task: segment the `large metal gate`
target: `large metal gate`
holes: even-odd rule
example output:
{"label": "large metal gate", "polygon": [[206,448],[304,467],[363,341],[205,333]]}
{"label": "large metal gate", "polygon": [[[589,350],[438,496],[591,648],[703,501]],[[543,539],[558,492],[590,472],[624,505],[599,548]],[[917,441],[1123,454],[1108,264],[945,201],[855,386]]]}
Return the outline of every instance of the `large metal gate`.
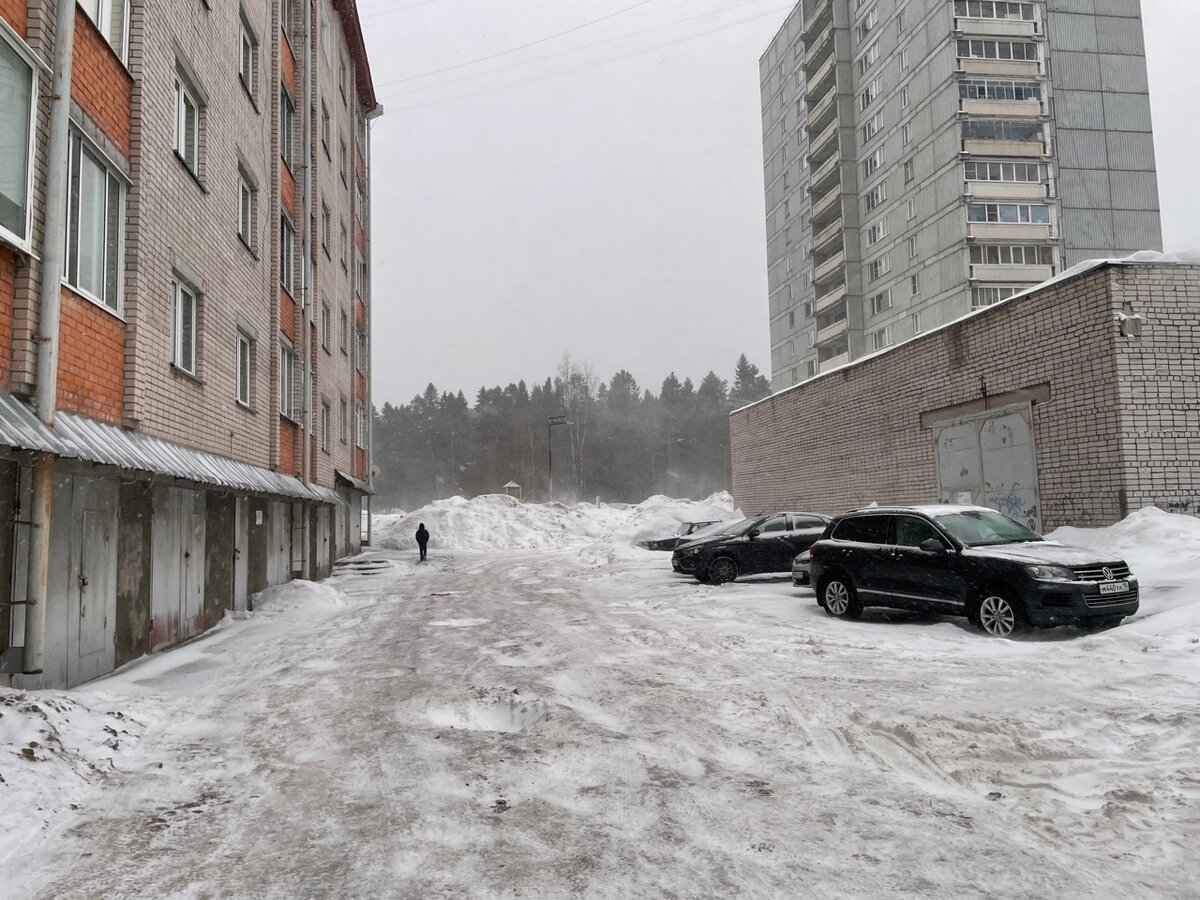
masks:
{"label": "large metal gate", "polygon": [[152,541],[151,651],[157,650],[198,634],[204,629],[205,499],[203,492],[158,486],[154,493]]}
{"label": "large metal gate", "polygon": [[942,502],[981,505],[993,508],[1037,531],[1041,531],[1041,515],[1031,405],[1021,404],[935,424],[933,428],[936,442],[939,496]]}
{"label": "large metal gate", "polygon": [[273,586],[282,584],[289,580],[291,572],[291,537],[292,533],[291,518],[291,503],[272,500],[268,508],[269,524],[267,554],[267,586]]}

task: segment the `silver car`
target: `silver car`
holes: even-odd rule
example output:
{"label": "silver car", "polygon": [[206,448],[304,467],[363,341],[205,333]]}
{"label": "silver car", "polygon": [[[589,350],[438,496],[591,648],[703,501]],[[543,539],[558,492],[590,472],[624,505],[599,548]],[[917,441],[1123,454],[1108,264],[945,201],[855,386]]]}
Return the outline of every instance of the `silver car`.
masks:
{"label": "silver car", "polygon": [[793,585],[797,587],[809,585],[811,582],[811,573],[810,568],[811,560],[810,551],[807,549],[798,554],[793,560],[792,565],[792,577]]}

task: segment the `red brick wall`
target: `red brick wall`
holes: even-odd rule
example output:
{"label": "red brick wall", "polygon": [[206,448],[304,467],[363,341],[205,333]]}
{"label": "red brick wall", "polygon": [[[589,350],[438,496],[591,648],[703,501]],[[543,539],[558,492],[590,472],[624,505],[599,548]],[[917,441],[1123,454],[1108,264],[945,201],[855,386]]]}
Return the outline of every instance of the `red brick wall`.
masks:
{"label": "red brick wall", "polygon": [[290,44],[285,33],[281,29],[280,40],[281,49],[280,58],[281,80],[295,102],[297,98],[295,66],[295,60],[292,54]]}
{"label": "red brick wall", "polygon": [[366,480],[366,450],[362,448],[356,448],[355,463],[355,470],[354,474],[357,478]]}
{"label": "red brick wall", "polygon": [[355,238],[358,249],[365,255],[366,251],[365,238],[365,232],[360,222],[356,218],[355,223]]}
{"label": "red brick wall", "polygon": [[355,395],[357,399],[365,401],[366,397],[366,384],[364,376],[360,373],[356,371],[355,374]]}
{"label": "red brick wall", "polygon": [[72,73],[72,97],[126,156],[130,151],[130,115],[132,95],[132,78],[112,49],[86,14],[77,7],[75,16],[74,55]]}
{"label": "red brick wall", "polygon": [[122,420],[125,324],[93,303],[81,298],[65,287],[62,292],[58,382],[58,403],[60,408],[90,416],[110,423],[119,424]]}
{"label": "red brick wall", "polygon": [[287,165],[281,158],[279,163],[280,175],[280,197],[286,211],[294,223],[296,218],[296,186],[294,177]]}
{"label": "red brick wall", "polygon": [[356,147],[355,152],[355,166],[357,175],[361,179],[365,179],[365,162],[360,149]]}
{"label": "red brick wall", "polygon": [[23,37],[25,36],[26,10],[26,0],[0,0],[0,16],[19,34]]}
{"label": "red brick wall", "polygon": [[16,259],[13,253],[0,247],[0,384],[4,389],[8,388],[11,374],[13,319],[13,310],[15,290]]}
{"label": "red brick wall", "polygon": [[356,322],[360,329],[365,329],[366,325],[366,309],[365,304],[361,298],[356,298],[355,311]]}
{"label": "red brick wall", "polygon": [[296,474],[296,459],[295,452],[297,428],[295,424],[288,420],[280,418],[280,450],[279,471],[288,474]]}
{"label": "red brick wall", "polygon": [[294,345],[296,341],[296,303],[284,289],[280,287],[280,330]]}

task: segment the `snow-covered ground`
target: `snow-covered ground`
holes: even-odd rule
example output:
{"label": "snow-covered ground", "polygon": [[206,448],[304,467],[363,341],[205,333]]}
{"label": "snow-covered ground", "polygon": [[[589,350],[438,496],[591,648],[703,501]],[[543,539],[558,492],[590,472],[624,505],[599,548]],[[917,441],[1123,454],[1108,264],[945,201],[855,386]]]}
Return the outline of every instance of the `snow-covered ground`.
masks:
{"label": "snow-covered ground", "polygon": [[[1194,897],[1200,866],[1200,521],[1145,509],[1112,529],[1062,530],[1053,537],[1118,550],[1142,577],[1143,610],[1120,628],[1097,635],[1062,628],[1019,641],[988,641],[959,620],[869,612],[860,623],[830,619],[786,579],[762,578],[717,588],[672,575],[666,556],[632,548],[640,528],[636,509],[596,511],[612,519],[565,533],[559,545],[512,530],[539,549],[476,552],[440,546],[422,566],[412,551],[378,550],[322,585],[299,583],[266,592],[252,615],[230,620],[204,638],[72,692],[0,692],[0,896],[7,897],[885,897]],[[473,502],[486,509],[451,508],[464,522],[485,520],[494,502]],[[699,517],[677,504],[678,520]],[[656,497],[659,516],[673,505]]]}

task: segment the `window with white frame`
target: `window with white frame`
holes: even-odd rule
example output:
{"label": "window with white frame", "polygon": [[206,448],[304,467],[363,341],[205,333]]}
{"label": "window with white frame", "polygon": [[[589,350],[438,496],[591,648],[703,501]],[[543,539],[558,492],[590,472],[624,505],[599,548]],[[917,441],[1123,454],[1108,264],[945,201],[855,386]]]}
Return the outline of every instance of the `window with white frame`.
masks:
{"label": "window with white frame", "polygon": [[1031,141],[1041,141],[1044,137],[1043,125],[1037,122],[985,119],[987,120],[967,120],[962,122],[962,136],[964,140]]}
{"label": "window with white frame", "polygon": [[806,371],[807,377],[814,377],[817,373],[817,363],[815,360],[811,360],[806,363]]}
{"label": "window with white frame", "polygon": [[880,53],[879,42],[877,41],[860,57],[858,63],[860,74],[864,74],[878,62]]}
{"label": "window with white frame", "polygon": [[915,171],[914,161],[911,159],[905,161],[903,165],[903,175],[905,183],[911,183],[915,177]]}
{"label": "window with white frame", "polygon": [[1009,298],[1024,290],[1024,286],[1012,286],[1010,287],[976,287],[972,293],[972,308],[981,308],[993,305]]}
{"label": "window with white frame", "polygon": [[920,277],[919,272],[910,276],[910,296],[916,296],[920,294]]}
{"label": "window with white frame", "polygon": [[905,86],[901,91],[901,107],[905,109],[909,107],[910,103],[910,98],[909,87]]}
{"label": "window with white frame", "polygon": [[965,163],[965,178],[969,181],[990,181],[1024,183],[1039,183],[1045,180],[1046,170],[1044,166],[1038,163],[1010,162],[991,162],[971,160]]}
{"label": "window with white frame", "polygon": [[882,85],[881,80],[877,78],[868,85],[859,95],[859,103],[860,111],[865,111],[881,93]]}
{"label": "window with white frame", "polygon": [[321,312],[321,345],[326,352],[330,352],[331,344],[331,311],[327,302],[323,302]]}
{"label": "window with white frame", "polygon": [[280,415],[289,419],[294,418],[294,387],[295,353],[291,344],[281,339],[279,361],[280,366],[279,379],[279,409]]}
{"label": "window with white frame", "polygon": [[907,219],[910,221],[917,218],[916,202],[916,198],[909,198],[907,202]]}
{"label": "window with white frame", "polygon": [[890,265],[888,255],[886,254],[876,259],[871,261],[867,265],[868,280],[873,281],[877,280],[887,273],[890,269]]}
{"label": "window with white frame", "polygon": [[27,250],[31,242],[31,226],[34,117],[36,112],[38,83],[32,58],[0,29],[0,122],[4,125],[0,130],[0,237]]}
{"label": "window with white frame", "polygon": [[366,296],[367,267],[365,260],[361,252],[356,248],[355,253],[356,263],[355,291],[360,296]]}
{"label": "window with white frame", "polygon": [[339,427],[340,441],[343,445],[348,443],[348,405],[346,400],[343,396],[340,400],[339,413]]}
{"label": "window with white frame", "polygon": [[255,34],[243,15],[240,25],[240,58],[239,77],[246,91],[251,97],[255,96],[257,84],[256,76],[258,55],[258,42]]}
{"label": "window with white frame", "polygon": [[816,330],[808,330],[805,334],[805,348],[810,349],[814,347],[816,343]]}
{"label": "window with white frame", "polygon": [[124,264],[123,249],[125,183],[90,144],[77,133],[72,133],[70,143],[66,252],[64,280],[80,293],[116,312],[122,311],[121,292]]}
{"label": "window with white frame", "polygon": [[368,365],[368,341],[365,329],[356,329],[356,348],[355,367],[359,372],[366,373]]}
{"label": "window with white frame", "polygon": [[869,178],[882,168],[883,162],[883,148],[879,147],[863,161],[864,178]]}
{"label": "window with white frame", "polygon": [[330,244],[331,222],[331,212],[328,205],[323,200],[321,204],[320,228],[319,232],[320,244],[327,257],[331,257]]}
{"label": "window with white frame", "polygon": [[902,143],[905,147],[912,142],[912,127],[911,123],[905,123],[902,128]]}
{"label": "window with white frame", "polygon": [[917,248],[917,236],[910,236],[907,241],[908,245],[909,259],[916,259],[918,251]]}
{"label": "window with white frame", "polygon": [[193,174],[199,174],[199,150],[200,106],[194,94],[182,77],[177,75],[175,82],[175,135],[174,148],[179,157]]}
{"label": "window with white frame", "polygon": [[883,203],[887,199],[886,182],[882,182],[865,194],[865,206],[867,211],[874,210]]}
{"label": "window with white frame", "polygon": [[128,0],[79,0],[79,5],[96,26],[98,30],[120,58],[122,62],[126,62],[126,37],[128,25]]}
{"label": "window with white frame", "polygon": [[888,235],[887,219],[883,219],[868,228],[867,233],[867,245],[872,246],[880,241]]}
{"label": "window with white frame", "polygon": [[887,325],[871,334],[872,349],[876,351],[884,349],[892,344],[891,332],[891,326]]}
{"label": "window with white frame", "polygon": [[340,261],[343,268],[348,270],[348,251],[349,247],[348,230],[344,220],[340,224]]}
{"label": "window with white frame", "polygon": [[320,135],[322,146],[328,159],[332,160],[331,147],[331,118],[326,103],[322,99],[321,104],[320,127]]}
{"label": "window with white frame", "polygon": [[857,38],[859,42],[863,41],[873,30],[878,23],[878,14],[877,9],[872,8],[860,22],[856,29]]}
{"label": "window with white frame", "polygon": [[253,250],[253,240],[256,200],[256,192],[252,187],[244,173],[239,170],[238,181],[239,199],[238,234],[245,246]]}
{"label": "window with white frame", "polygon": [[322,450],[327,453],[331,450],[331,407],[328,401],[323,399],[321,405],[321,417],[320,421],[321,441]]}
{"label": "window with white frame", "polygon": [[343,353],[349,354],[349,318],[346,309],[343,307],[340,312],[340,321],[339,344],[340,348]]}
{"label": "window with white frame", "polygon": [[195,291],[178,279],[172,282],[173,295],[172,362],[177,369],[194,375],[196,371],[197,321],[197,295]]}
{"label": "window with white frame", "polygon": [[295,106],[290,96],[285,88],[281,87],[280,94],[280,155],[289,168],[293,165],[295,141],[294,137],[296,116]]}
{"label": "window with white frame", "polygon": [[1035,21],[1035,11],[1034,4],[1030,2],[1013,2],[1013,0],[955,0],[955,16],[980,19],[1001,19],[1031,21]]}
{"label": "window with white frame", "polygon": [[899,54],[899,66],[900,70],[906,70],[909,66],[909,58],[907,49],[902,49]]}
{"label": "window with white frame", "polygon": [[1007,80],[972,79],[960,82],[960,99],[998,101],[1012,101],[1041,100],[1043,96],[1041,84],[1034,82]]}
{"label": "window with white frame", "polygon": [[280,223],[280,284],[290,294],[294,293],[295,232],[294,228],[286,216],[281,216]]}
{"label": "window with white frame", "polygon": [[1054,249],[1048,245],[973,245],[970,250],[971,262],[976,265],[1024,266],[1029,265],[1050,266],[1054,265]]}
{"label": "window with white frame", "polygon": [[993,59],[1037,62],[1040,58],[1039,45],[1035,42],[995,40],[962,39],[957,41],[957,54],[959,58]]}
{"label": "window with white frame", "polygon": [[882,124],[882,113],[875,113],[862,127],[862,136],[864,144],[868,142],[881,130]]}
{"label": "window with white frame", "polygon": [[923,329],[921,317],[921,313],[919,311],[911,314],[910,319],[913,334],[915,335],[921,333]]}
{"label": "window with white frame", "polygon": [[239,331],[237,335],[236,363],[237,369],[237,403],[244,407],[249,408],[251,404],[252,366],[252,339],[244,333]]}
{"label": "window with white frame", "polygon": [[876,316],[892,307],[892,294],[890,289],[874,294],[870,299],[871,315]]}
{"label": "window with white frame", "polygon": [[346,141],[343,137],[339,137],[339,166],[343,183],[348,188],[350,184],[350,164]]}
{"label": "window with white frame", "polygon": [[968,221],[972,223],[1035,224],[1050,224],[1050,211],[1049,206],[1041,204],[992,203],[982,204],[970,203],[968,207]]}
{"label": "window with white frame", "polygon": [[344,107],[348,102],[348,68],[345,56],[339,57],[339,68],[338,77],[339,89]]}
{"label": "window with white frame", "polygon": [[281,0],[281,26],[286,34],[290,37],[295,19],[294,0]]}
{"label": "window with white frame", "polygon": [[356,401],[355,406],[355,439],[357,447],[362,448],[366,447],[366,420],[364,407],[361,403]]}

